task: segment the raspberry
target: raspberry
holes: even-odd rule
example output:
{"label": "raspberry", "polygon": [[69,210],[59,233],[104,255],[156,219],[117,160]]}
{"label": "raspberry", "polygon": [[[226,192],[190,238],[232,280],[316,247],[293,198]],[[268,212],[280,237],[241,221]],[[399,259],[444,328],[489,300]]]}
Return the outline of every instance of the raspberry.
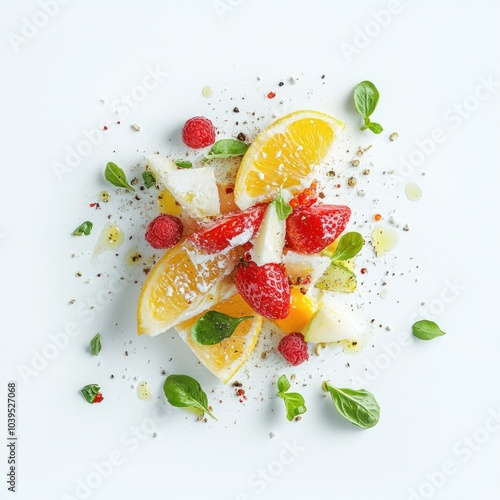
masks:
{"label": "raspberry", "polygon": [[186,121],[182,131],[182,141],[189,147],[197,149],[206,147],[212,145],[215,141],[215,129],[211,121],[204,117],[196,116]]}
{"label": "raspberry", "polygon": [[183,224],[177,217],[170,215],[162,214],[149,223],[146,233],[145,238],[152,247],[156,249],[167,249],[172,247],[180,240],[183,230]]}
{"label": "raspberry", "polygon": [[288,362],[294,366],[296,366],[309,359],[307,344],[302,333],[294,332],[283,337],[278,346],[278,350]]}

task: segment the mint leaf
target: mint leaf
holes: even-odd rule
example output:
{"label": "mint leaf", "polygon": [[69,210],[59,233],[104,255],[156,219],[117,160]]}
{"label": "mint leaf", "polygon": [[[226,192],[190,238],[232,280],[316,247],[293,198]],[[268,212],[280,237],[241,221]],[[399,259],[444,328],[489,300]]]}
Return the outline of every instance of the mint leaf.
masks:
{"label": "mint leaf", "polygon": [[83,396],[87,401],[87,402],[92,404],[100,390],[100,387],[96,384],[89,384],[84,387],[81,391],[81,392]]}
{"label": "mint leaf", "polygon": [[208,399],[206,394],[202,389],[199,383],[192,377],[185,375],[170,375],[165,381],[163,388],[166,398],[171,405],[177,407],[188,407],[198,410],[201,414],[202,417],[205,412],[211,417],[216,420],[216,419],[210,411],[208,407]]}
{"label": "mint leaf", "polygon": [[286,201],[282,195],[281,189],[277,198],[272,202],[275,206],[276,210],[279,220],[284,220],[291,214],[293,210],[290,204]]}
{"label": "mint leaf", "polygon": [[278,380],[277,384],[278,388],[278,396],[281,397],[284,401],[286,412],[286,416],[289,421],[291,421],[296,417],[306,412],[305,400],[301,394],[292,392],[292,393],[287,392],[290,387],[290,383],[285,375],[282,375]]}
{"label": "mint leaf", "polygon": [[143,179],[146,187],[148,189],[156,185],[156,178],[154,174],[154,173],[149,170],[145,170],[142,174]]}
{"label": "mint leaf", "polygon": [[192,163],[188,161],[184,161],[180,160],[178,161],[174,161],[175,164],[180,168],[192,168]]}
{"label": "mint leaf", "polygon": [[77,236],[86,235],[90,235],[91,231],[93,227],[93,223],[89,221],[85,221],[74,230],[72,234]]}
{"label": "mint leaf", "polygon": [[338,388],[332,385],[328,382],[324,382],[323,386],[324,390],[330,393],[332,400],[340,415],[355,425],[364,428],[370,428],[374,426],[378,423],[380,416],[380,407],[375,398],[371,393],[363,389],[357,390],[346,388]]}
{"label": "mint leaf", "polygon": [[245,320],[253,318],[253,316],[247,316],[236,318],[232,317],[220,312],[214,311],[208,311],[199,318],[191,327],[191,336],[196,343],[203,345],[212,345],[217,344],[230,337],[234,332],[239,324]]}
{"label": "mint leaf", "polygon": [[100,352],[102,348],[100,338],[100,333],[97,333],[93,338],[90,343],[90,351],[92,355],[97,356]]}
{"label": "mint leaf", "polygon": [[431,340],[437,337],[445,335],[445,334],[435,322],[428,320],[420,320],[412,326],[413,335],[417,338],[423,340]]}
{"label": "mint leaf", "polygon": [[246,143],[237,139],[223,139],[218,141],[214,144],[209,152],[205,158],[205,162],[215,158],[225,158],[241,156],[245,154],[249,147]]}
{"label": "mint leaf", "polygon": [[130,186],[126,178],[124,171],[113,162],[108,162],[105,169],[104,174],[105,178],[112,184],[117,187],[121,187],[132,191],[136,190],[131,186]]}
{"label": "mint leaf", "polygon": [[351,259],[359,253],[363,247],[364,243],[364,240],[361,234],[356,232],[350,232],[343,235],[340,239],[335,252],[331,257],[332,262],[335,261],[342,261]]}

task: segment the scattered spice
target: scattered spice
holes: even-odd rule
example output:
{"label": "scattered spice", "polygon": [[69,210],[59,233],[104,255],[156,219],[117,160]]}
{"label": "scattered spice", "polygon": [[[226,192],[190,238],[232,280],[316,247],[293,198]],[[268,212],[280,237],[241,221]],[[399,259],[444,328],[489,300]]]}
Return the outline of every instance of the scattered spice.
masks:
{"label": "scattered spice", "polygon": [[354,167],[358,167],[360,163],[361,162],[357,159],[355,159],[351,161],[351,165]]}
{"label": "scattered spice", "polygon": [[354,177],[349,177],[348,180],[348,186],[350,187],[354,187],[357,183],[357,179]]}
{"label": "scattered spice", "polygon": [[238,107],[234,107],[233,110],[234,113],[239,113],[240,111]]}
{"label": "scattered spice", "polygon": [[377,214],[374,215],[374,219],[375,221],[379,221],[383,218],[382,217],[381,215],[377,213]]}
{"label": "scattered spice", "polygon": [[275,93],[271,91],[271,92],[268,93],[267,97],[270,99],[272,99],[276,97],[276,93]]}
{"label": "scattered spice", "polygon": [[242,132],[240,132],[237,137],[238,140],[245,142],[247,138],[245,134]]}
{"label": "scattered spice", "polygon": [[361,268],[361,271],[360,269],[361,274],[365,274],[369,271],[368,270],[367,268]]}
{"label": "scattered spice", "polygon": [[131,126],[132,130],[139,132],[141,130],[140,126],[136,124],[132,124]]}
{"label": "scattered spice", "polygon": [[394,133],[391,133],[389,137],[390,141],[394,141],[398,139],[398,133],[396,132],[392,132]]}

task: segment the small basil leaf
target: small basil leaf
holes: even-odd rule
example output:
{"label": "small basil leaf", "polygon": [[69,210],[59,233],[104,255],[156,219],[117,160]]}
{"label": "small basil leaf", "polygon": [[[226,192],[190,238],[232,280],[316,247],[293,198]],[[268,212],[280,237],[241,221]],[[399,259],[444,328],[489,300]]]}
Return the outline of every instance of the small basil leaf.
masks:
{"label": "small basil leaf", "polygon": [[363,247],[364,244],[364,240],[361,234],[356,232],[350,232],[343,235],[340,239],[335,252],[331,258],[332,262],[337,260],[342,261],[351,259],[359,253]]}
{"label": "small basil leaf", "polygon": [[284,401],[287,414],[286,416],[289,421],[291,421],[299,415],[304,414],[307,410],[305,406],[305,401],[302,395],[298,393],[279,393],[279,395]]}
{"label": "small basil leaf", "polygon": [[90,351],[92,355],[97,356],[100,352],[102,348],[100,337],[101,337],[99,333],[97,333],[93,338],[90,343]]}
{"label": "small basil leaf", "polygon": [[174,161],[175,164],[180,168],[192,168],[192,163],[188,161],[184,161],[180,160],[178,161]]}
{"label": "small basil leaf", "polygon": [[280,393],[284,393],[290,389],[291,385],[286,375],[282,375],[278,380],[277,385],[279,394]]}
{"label": "small basil leaf", "polygon": [[100,390],[100,387],[96,384],[90,384],[81,389],[81,392],[84,397],[88,403],[93,403],[97,394]]}
{"label": "small basil leaf", "polygon": [[211,417],[216,420],[216,419],[210,411],[208,407],[208,399],[206,394],[202,389],[199,383],[191,377],[184,375],[170,375],[165,381],[163,388],[166,398],[171,405],[177,407],[188,407],[198,410],[202,416],[205,412]]}
{"label": "small basil leaf", "polygon": [[73,231],[73,235],[81,236],[82,235],[90,235],[91,231],[93,227],[93,223],[89,221],[85,221]]}
{"label": "small basil leaf", "polygon": [[142,174],[143,179],[145,185],[148,189],[156,185],[156,178],[154,174],[154,173],[149,170],[145,170]]}
{"label": "small basil leaf", "polygon": [[380,416],[380,407],[375,398],[371,393],[363,389],[359,390],[355,390],[347,388],[336,388],[328,382],[324,382],[324,387],[331,395],[333,403],[341,415],[353,424],[363,428],[370,428],[374,426],[378,423]]}
{"label": "small basil leaf", "polygon": [[[357,85],[354,91],[354,101],[356,112],[366,119],[374,112],[379,100],[379,92],[373,83],[369,81],[363,81]],[[365,119],[365,127],[368,125]]]}
{"label": "small basil leaf", "polygon": [[121,187],[132,191],[136,191],[132,186],[130,186],[126,178],[124,171],[113,162],[108,162],[105,169],[104,175],[106,179],[112,184],[117,187]]}
{"label": "small basil leaf", "polygon": [[430,340],[440,336],[446,335],[435,322],[427,320],[421,320],[412,325],[413,335],[417,338],[423,340]]}
{"label": "small basil leaf", "polygon": [[208,311],[199,318],[193,325],[191,329],[191,336],[196,343],[203,345],[212,345],[217,344],[230,337],[234,332],[239,324],[245,320],[253,318],[253,316],[247,316],[236,318],[232,317],[220,312],[214,311]]}
{"label": "small basil leaf", "polygon": [[237,139],[223,139],[218,141],[214,144],[209,152],[205,158],[206,161],[210,160],[214,158],[227,158],[231,157],[242,156],[245,154],[249,147],[246,143]]}
{"label": "small basil leaf", "polygon": [[383,130],[383,127],[379,124],[375,122],[370,122],[370,123],[368,126],[369,129],[376,134],[380,134]]}
{"label": "small basil leaf", "polygon": [[278,196],[272,203],[274,204],[279,220],[283,221],[291,214],[293,210],[291,206],[284,198],[282,195],[281,189]]}

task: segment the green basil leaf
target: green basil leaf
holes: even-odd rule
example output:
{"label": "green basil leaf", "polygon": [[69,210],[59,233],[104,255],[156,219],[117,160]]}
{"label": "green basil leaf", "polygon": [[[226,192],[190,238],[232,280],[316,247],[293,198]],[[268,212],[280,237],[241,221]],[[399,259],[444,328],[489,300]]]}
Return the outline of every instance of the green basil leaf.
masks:
{"label": "green basil leaf", "polygon": [[208,407],[208,399],[206,394],[202,389],[199,383],[191,377],[186,375],[169,375],[165,381],[163,388],[166,398],[171,405],[177,407],[188,407],[198,410],[202,416],[205,412],[211,417],[216,420],[214,416],[210,411]]}
{"label": "green basil leaf", "polygon": [[192,163],[188,161],[184,161],[180,160],[178,161],[174,161],[175,164],[180,168],[192,168]]}
{"label": "green basil leaf", "polygon": [[205,158],[205,162],[206,161],[216,158],[225,158],[241,156],[245,154],[249,147],[246,143],[237,139],[223,139],[218,141],[214,144],[209,152]]}
{"label": "green basil leaf", "polygon": [[90,235],[93,226],[92,222],[88,221],[85,221],[74,230],[72,234],[75,235],[79,236],[84,235]]}
{"label": "green basil leaf", "polygon": [[92,355],[97,356],[100,352],[102,348],[101,342],[100,339],[100,333],[97,333],[93,338],[90,343],[90,351]]}
{"label": "green basil leaf", "polygon": [[[357,85],[354,91],[354,102],[356,111],[364,118],[368,118],[374,111],[379,101],[379,92],[373,83],[369,81],[363,81]],[[365,120],[365,127],[367,124]]]}
{"label": "green basil leaf", "polygon": [[335,252],[330,259],[333,261],[342,261],[351,259],[359,253],[363,247],[364,243],[364,240],[361,234],[356,232],[350,232],[343,235],[340,239]]}
{"label": "green basil leaf", "polygon": [[291,385],[286,375],[282,375],[278,380],[277,385],[279,393],[284,393],[288,391],[290,389]]}
{"label": "green basil leaf", "polygon": [[355,390],[347,388],[339,388],[335,387],[328,382],[324,382],[324,387],[331,395],[333,403],[341,415],[353,424],[363,428],[370,428],[374,426],[378,423],[380,416],[380,407],[375,398],[371,393],[363,389],[359,390]]}
{"label": "green basil leaf", "polygon": [[283,221],[291,214],[293,210],[291,206],[284,198],[282,195],[281,189],[278,196],[272,203],[274,204],[279,220]]}
{"label": "green basil leaf", "polygon": [[380,134],[383,130],[383,127],[379,124],[374,122],[370,122],[370,123],[368,126],[369,129],[376,134]]}
{"label": "green basil leaf", "polygon": [[97,394],[100,390],[100,387],[96,384],[89,384],[84,387],[81,391],[82,394],[87,401],[89,403],[93,403]]}
{"label": "green basil leaf", "polygon": [[132,191],[136,191],[133,187],[129,185],[125,175],[124,171],[113,162],[108,162],[105,169],[104,175],[106,179],[112,184],[117,187],[121,187]]}
{"label": "green basil leaf", "polygon": [[220,312],[214,311],[208,311],[199,318],[191,327],[191,336],[196,343],[203,345],[212,345],[217,344],[230,337],[234,332],[239,324],[248,319],[254,318],[251,316],[247,316],[236,318],[232,317]]}
{"label": "green basil leaf", "polygon": [[289,421],[291,421],[299,415],[304,414],[307,410],[305,406],[305,401],[302,395],[298,393],[279,393],[279,396],[284,400],[286,412],[287,412],[286,416]]}
{"label": "green basil leaf", "polygon": [[428,320],[420,320],[415,323],[412,327],[413,335],[417,338],[423,340],[430,340],[440,336],[446,335],[435,322]]}
{"label": "green basil leaf", "polygon": [[149,170],[145,170],[142,174],[143,179],[146,187],[148,189],[156,185],[156,178],[154,174],[154,173]]}

